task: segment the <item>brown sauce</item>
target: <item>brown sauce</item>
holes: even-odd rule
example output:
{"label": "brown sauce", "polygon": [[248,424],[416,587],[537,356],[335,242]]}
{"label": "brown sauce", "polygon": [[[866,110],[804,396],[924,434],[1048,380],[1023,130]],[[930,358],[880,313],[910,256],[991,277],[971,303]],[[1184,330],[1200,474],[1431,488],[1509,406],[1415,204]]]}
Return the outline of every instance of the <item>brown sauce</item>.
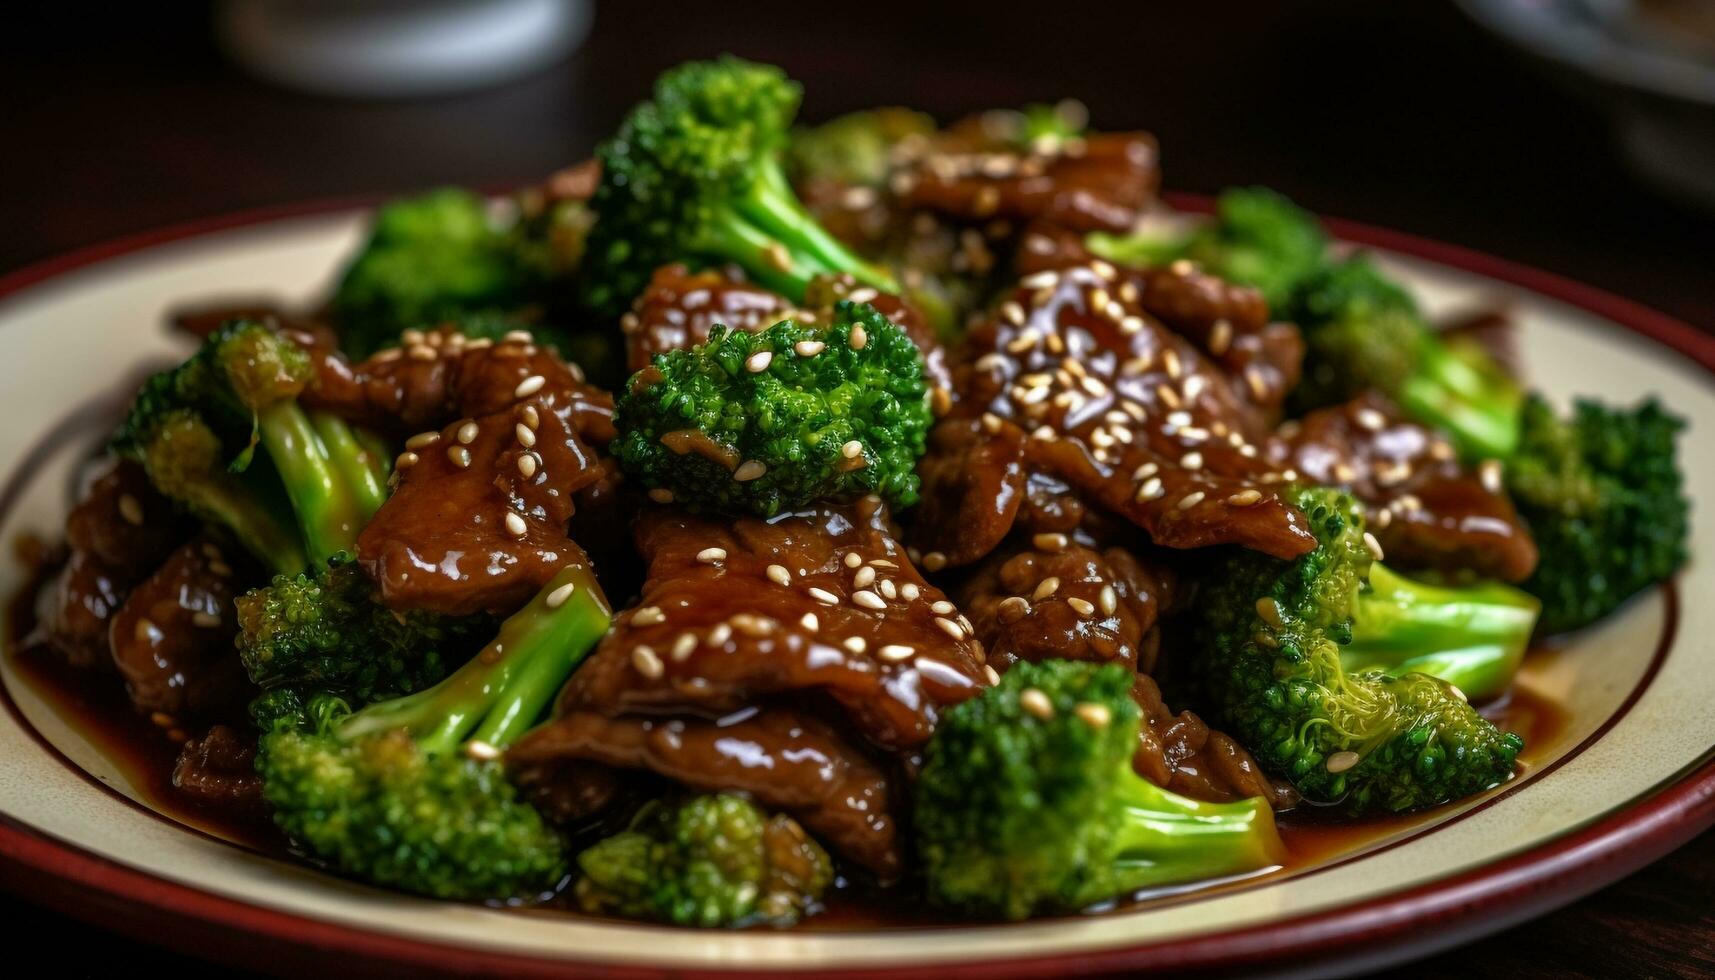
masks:
{"label": "brown sauce", "polygon": [[[60,718],[87,738],[135,786],[143,805],[166,818],[241,847],[282,858],[290,854],[286,842],[266,818],[246,818],[191,803],[172,786],[172,771],[179,747],[131,706],[118,679],[95,677],[67,665],[51,651],[27,641],[33,628],[35,595],[52,570],[45,568],[10,602],[4,655],[16,676]],[[1307,873],[1401,840],[1452,816],[1461,808],[1460,803],[1419,813],[1357,820],[1339,818],[1304,807],[1278,815],[1278,825],[1290,857],[1282,868],[1236,879],[1145,893],[1114,905],[1114,909],[1131,911],[1205,897],[1264,882]],[[899,895],[853,884],[830,893],[824,911],[797,927],[801,930],[835,932],[962,925],[925,905],[899,901]],[[1562,707],[1532,692],[1528,686],[1516,686],[1511,693],[1485,708],[1483,713],[1503,727],[1519,732],[1527,741],[1519,762],[1522,773],[1535,772],[1551,762],[1546,749],[1559,743],[1570,718]],[[531,911],[545,915],[579,914],[561,897]],[[1531,651],[1528,662],[1555,655],[1550,648]]]}

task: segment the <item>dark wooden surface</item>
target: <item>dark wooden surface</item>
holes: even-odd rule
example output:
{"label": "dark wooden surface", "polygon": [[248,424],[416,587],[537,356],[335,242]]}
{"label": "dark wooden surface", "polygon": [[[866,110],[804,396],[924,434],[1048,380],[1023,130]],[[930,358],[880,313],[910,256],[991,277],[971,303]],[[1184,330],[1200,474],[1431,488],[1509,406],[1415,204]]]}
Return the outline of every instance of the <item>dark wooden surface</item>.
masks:
{"label": "dark wooden surface", "polygon": [[[454,183],[499,184],[532,177],[584,156],[662,66],[724,50],[780,63],[807,85],[806,118],[887,102],[915,104],[948,119],[970,110],[1078,95],[1103,128],[1150,128],[1162,139],[1168,187],[1202,192],[1245,181],[1275,186],[1316,210],[1466,245],[1604,287],[1715,331],[1715,220],[1642,188],[1621,165],[1600,115],[1472,28],[1444,3],[1355,0],[1316,3],[1048,4],[1009,14],[999,2],[818,4],[603,5],[590,40],[570,61],[527,80],[467,96],[418,102],[364,103],[296,96],[250,80],[223,63],[208,38],[199,4],[120,6],[68,0],[43,11],[9,15],[0,37],[0,229],[0,271],[119,235],[241,208]],[[1418,976],[1715,976],[1715,833],[1642,872],[1562,911],[1412,967]],[[72,975],[112,974],[117,968],[195,971],[196,963],[109,936],[10,898],[0,898],[6,934],[42,940]]]}

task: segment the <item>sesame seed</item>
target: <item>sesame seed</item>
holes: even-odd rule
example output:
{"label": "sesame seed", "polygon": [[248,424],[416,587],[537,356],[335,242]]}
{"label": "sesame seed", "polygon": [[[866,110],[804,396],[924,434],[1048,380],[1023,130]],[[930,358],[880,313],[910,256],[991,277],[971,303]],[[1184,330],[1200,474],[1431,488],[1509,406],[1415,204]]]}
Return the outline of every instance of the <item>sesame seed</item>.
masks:
{"label": "sesame seed", "polygon": [[527,448],[533,447],[536,442],[536,435],[533,429],[521,422],[516,424],[515,429],[515,435],[519,443]]}
{"label": "sesame seed", "polygon": [[706,641],[710,646],[721,646],[728,642],[732,635],[732,627],[726,623],[719,623],[709,631]]}
{"label": "sesame seed", "polygon": [[1093,604],[1086,600],[1076,597],[1071,597],[1066,600],[1068,604],[1081,616],[1088,616],[1094,613],[1095,608]]}
{"label": "sesame seed", "polygon": [[907,583],[899,587],[899,590],[902,597],[908,601],[913,601],[919,598],[921,589],[914,583]]}
{"label": "sesame seed", "polygon": [[1014,300],[1008,300],[1000,307],[1000,312],[1003,319],[1016,326],[1022,326],[1025,321],[1025,313],[1021,305]]}
{"label": "sesame seed", "polygon": [[1057,552],[1064,550],[1069,542],[1066,534],[1057,532],[1035,534],[1032,539],[1033,546],[1039,550]]}
{"label": "sesame seed", "polygon": [[420,345],[424,343],[426,339],[424,332],[417,329],[407,329],[402,332],[401,337],[402,342],[408,345]]}
{"label": "sesame seed", "polygon": [[1081,702],[1074,709],[1074,715],[1092,728],[1099,729],[1108,725],[1112,719],[1111,709],[1104,705],[1091,702]]}
{"label": "sesame seed", "polygon": [[657,606],[650,605],[639,607],[632,616],[632,625],[639,626],[649,626],[661,624],[666,620],[664,612]]}
{"label": "sesame seed", "polygon": [[446,454],[450,462],[460,468],[470,467],[472,458],[469,449],[462,445],[454,445],[448,447]]}
{"label": "sesame seed", "polygon": [[1158,464],[1154,462],[1147,462],[1142,464],[1133,471],[1132,476],[1133,480],[1143,480],[1155,475],[1159,470]]}
{"label": "sesame seed", "polygon": [[504,520],[506,530],[515,537],[521,539],[525,537],[528,531],[527,523],[517,513],[508,511]]}
{"label": "sesame seed", "polygon": [[524,398],[535,394],[544,387],[546,380],[542,375],[532,375],[522,380],[516,387],[513,394],[517,398]]}
{"label": "sesame seed", "polygon": [[679,634],[669,652],[669,657],[675,662],[685,662],[697,646],[697,638],[692,632],[687,632]]}
{"label": "sesame seed", "polygon": [[499,758],[502,753],[500,749],[487,742],[479,740],[471,740],[465,744],[464,751],[468,758],[478,761],[492,761]]}
{"label": "sesame seed", "polygon": [[872,610],[880,610],[885,609],[885,602],[877,593],[867,590],[857,590],[851,596],[853,602],[857,605]]}
{"label": "sesame seed", "polygon": [[862,654],[868,645],[862,637],[854,636],[850,636],[841,641],[841,645],[848,651],[854,654]]}
{"label": "sesame seed", "polygon": [[1026,711],[1041,720],[1051,719],[1054,715],[1054,707],[1046,693],[1036,687],[1030,687],[1021,692],[1019,696],[1019,704]]}
{"label": "sesame seed", "polygon": [[1054,576],[1050,576],[1041,580],[1033,592],[1031,597],[1033,601],[1040,601],[1052,595],[1059,589],[1060,579]]}
{"label": "sesame seed", "polygon": [[1162,384],[1157,387],[1156,392],[1158,398],[1171,409],[1177,409],[1182,405],[1182,401],[1177,391],[1167,384]]}
{"label": "sesame seed", "polygon": [[1163,494],[1163,485],[1160,477],[1152,477],[1140,487],[1136,496],[1137,502],[1141,503],[1156,499]]}
{"label": "sesame seed", "polygon": [[1022,596],[1010,596],[999,603],[997,610],[1000,621],[1004,624],[1009,624],[1021,619],[1029,613],[1030,609],[1029,601]]}
{"label": "sesame seed", "polygon": [[516,465],[521,476],[527,479],[533,478],[537,471],[538,465],[536,457],[531,453],[524,453],[517,458]]}
{"label": "sesame seed", "polygon": [[964,631],[957,623],[949,619],[942,617],[936,617],[934,621],[939,628],[940,628],[952,638],[956,640],[962,640],[964,637]]}
{"label": "sesame seed", "polygon": [[1232,336],[1232,328],[1230,322],[1224,318],[1216,321],[1213,325],[1208,342],[1208,347],[1211,353],[1218,357],[1225,354],[1230,344]]}
{"label": "sesame seed", "polygon": [[528,331],[520,329],[515,329],[507,332],[503,337],[503,342],[528,344],[534,339],[532,334]]}
{"label": "sesame seed", "polygon": [[738,613],[730,617],[730,621],[738,631],[750,637],[757,638],[767,635],[773,631],[775,624],[773,620],[752,614],[746,613]]}
{"label": "sesame seed", "polygon": [[1383,549],[1378,540],[1371,532],[1365,531],[1363,535],[1364,543],[1374,561],[1380,561],[1384,560],[1384,554]]}
{"label": "sesame seed", "polygon": [[192,621],[196,626],[204,628],[216,628],[220,626],[222,622],[221,617],[217,614],[206,611],[199,610],[193,614]]}
{"label": "sesame seed", "polygon": [[858,440],[854,439],[847,442],[841,447],[842,456],[847,459],[852,459],[857,457],[862,453],[863,447],[862,443]]}
{"label": "sesame seed", "polygon": [[934,572],[939,570],[947,565],[947,556],[942,552],[938,551],[935,551],[924,554],[922,561],[923,566],[927,571]]}
{"label": "sesame seed", "polygon": [[1117,594],[1111,584],[1104,584],[1099,596],[1099,605],[1104,615],[1110,616],[1114,614],[1117,609]]}
{"label": "sesame seed", "polygon": [[1177,380],[1182,372],[1182,363],[1178,352],[1172,347],[1164,349],[1161,356],[1164,370],[1170,378]]}
{"label": "sesame seed", "polygon": [[415,465],[421,460],[419,456],[416,452],[407,451],[401,453],[396,457],[394,465],[395,470],[403,470]]}
{"label": "sesame seed", "polygon": [[800,626],[805,630],[812,633],[819,631],[819,618],[812,612],[806,612],[799,620]]}
{"label": "sesame seed", "polygon": [[1267,379],[1261,370],[1253,366],[1244,370],[1244,378],[1254,398],[1261,400],[1267,398],[1269,385]]}
{"label": "sesame seed", "polygon": [[568,582],[552,590],[545,598],[545,603],[549,609],[557,609],[567,601],[576,589],[576,582]]}
{"label": "sesame seed", "polygon": [[779,242],[771,242],[763,250],[764,255],[768,262],[781,272],[790,271],[792,265],[791,254],[784,245]]}
{"label": "sesame seed", "polygon": [[1479,466],[1479,478],[1484,489],[1493,494],[1501,493],[1502,486],[1502,465],[1498,459],[1486,459]]}
{"label": "sesame seed", "polygon": [[911,646],[902,644],[889,644],[879,648],[878,655],[885,662],[897,663],[911,658],[915,653],[915,648]]}
{"label": "sesame seed", "polygon": [[837,605],[840,601],[838,596],[822,588],[812,586],[807,590],[810,596],[827,605]]}
{"label": "sesame seed", "polygon": [[868,566],[864,566],[859,569],[855,575],[853,581],[854,588],[867,588],[875,581],[876,573],[874,568]]}
{"label": "sesame seed", "polygon": [[232,568],[227,564],[222,561],[217,560],[213,560],[208,563],[207,567],[210,572],[218,576],[225,577],[230,577],[234,574]]}
{"label": "sesame seed", "polygon": [[140,642],[152,644],[157,642],[165,636],[162,632],[150,619],[144,617],[137,620],[134,626],[134,636]]}
{"label": "sesame seed", "polygon": [[135,526],[140,526],[144,523],[145,517],[141,503],[136,497],[129,493],[123,493],[118,500],[118,510],[123,519],[128,523]]}
{"label": "sesame seed", "polygon": [[997,671],[991,666],[985,664],[983,668],[985,678],[990,686],[994,686],[1000,684],[1000,677]]}
{"label": "sesame seed", "polygon": [[1027,329],[1012,340],[1006,343],[1004,347],[1007,352],[1016,354],[1021,353],[1037,345],[1040,341],[1040,335],[1035,329]]}
{"label": "sesame seed", "polygon": [[755,460],[748,460],[738,466],[732,473],[732,479],[737,482],[748,482],[759,478],[766,474],[768,468],[762,463]]}
{"label": "sesame seed", "polygon": [[727,551],[719,547],[709,547],[698,552],[696,556],[697,561],[705,563],[714,563],[722,561],[727,558]]}
{"label": "sesame seed", "polygon": [[1257,600],[1255,604],[1255,609],[1258,615],[1271,627],[1277,629],[1282,628],[1284,624],[1278,603],[1272,597],[1264,597]]}
{"label": "sesame seed", "polygon": [[778,564],[770,564],[766,570],[766,574],[769,579],[777,585],[788,586],[791,584],[791,577],[789,572],[785,567]]}
{"label": "sesame seed", "polygon": [[405,441],[406,448],[410,450],[422,449],[440,441],[441,435],[438,431],[426,431],[415,434]]}
{"label": "sesame seed", "polygon": [[666,488],[653,488],[648,491],[649,498],[653,501],[664,504],[673,502],[675,497],[672,491]]}
{"label": "sesame seed", "polygon": [[1357,752],[1347,750],[1334,753],[1328,756],[1325,765],[1328,772],[1336,774],[1350,770],[1362,760]]}
{"label": "sesame seed", "polygon": [[812,357],[822,352],[826,346],[824,342],[813,340],[798,341],[793,347],[796,354],[802,357]]}
{"label": "sesame seed", "polygon": [[638,673],[649,679],[659,679],[664,673],[664,666],[659,657],[652,648],[646,645],[640,645],[632,649],[631,656],[631,662]]}
{"label": "sesame seed", "polygon": [[456,437],[458,442],[467,445],[473,443],[481,430],[475,421],[466,421],[457,428]]}
{"label": "sesame seed", "polygon": [[940,616],[948,616],[952,615],[956,612],[956,608],[952,602],[942,599],[931,604],[931,611]]}
{"label": "sesame seed", "polygon": [[1202,503],[1206,495],[1204,492],[1199,490],[1190,493],[1181,498],[1176,507],[1182,511],[1186,511]]}
{"label": "sesame seed", "polygon": [[1369,407],[1362,407],[1355,413],[1354,418],[1358,425],[1370,431],[1378,431],[1386,425],[1385,417],[1378,411]]}
{"label": "sesame seed", "polygon": [[1180,464],[1182,468],[1192,470],[1201,469],[1204,464],[1204,459],[1201,453],[1196,451],[1192,451],[1187,453],[1181,457]]}
{"label": "sesame seed", "polygon": [[744,362],[747,371],[751,373],[760,373],[766,370],[772,362],[774,352],[766,350],[753,353]]}
{"label": "sesame seed", "polygon": [[425,345],[413,345],[407,350],[407,355],[410,359],[422,362],[432,362],[437,360],[439,355],[434,349]]}
{"label": "sesame seed", "polygon": [[1391,509],[1383,508],[1376,511],[1373,516],[1373,522],[1376,528],[1381,529],[1385,529],[1392,523],[1393,513]]}
{"label": "sesame seed", "polygon": [[860,325],[854,325],[851,331],[849,343],[850,348],[854,350],[862,350],[867,344],[867,331]]}

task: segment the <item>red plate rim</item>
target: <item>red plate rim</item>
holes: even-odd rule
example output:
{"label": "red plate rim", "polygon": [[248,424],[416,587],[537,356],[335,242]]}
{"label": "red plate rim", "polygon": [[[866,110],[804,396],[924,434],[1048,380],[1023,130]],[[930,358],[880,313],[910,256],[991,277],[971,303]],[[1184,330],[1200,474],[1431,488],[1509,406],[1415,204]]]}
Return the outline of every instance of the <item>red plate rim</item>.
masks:
{"label": "red plate rim", "polygon": [[[1715,759],[1699,763],[1660,791],[1583,828],[1490,864],[1377,899],[1235,930],[1125,947],[989,961],[819,971],[819,975],[855,978],[988,978],[1146,971],[1166,973],[1376,966],[1456,945],[1566,904],[1667,854],[1715,822]],[[308,966],[326,969],[326,956],[337,955],[349,970],[385,975],[434,971],[515,976],[688,977],[728,978],[757,970],[678,970],[570,960],[439,944],[370,931],[258,906],[140,872],[0,816],[0,883],[17,894],[126,935],[272,973]],[[1603,290],[1465,248],[1345,220],[1328,219],[1329,231],[1344,240],[1404,254],[1515,285],[1588,311],[1670,348],[1715,375],[1715,338],[1689,324]],[[234,229],[370,206],[375,198],[346,198],[255,209],[177,224],[88,246],[0,276],[0,300],[72,271],[148,248]],[[1172,193],[1165,200],[1180,211],[1207,212],[1213,207],[1208,196]]]}

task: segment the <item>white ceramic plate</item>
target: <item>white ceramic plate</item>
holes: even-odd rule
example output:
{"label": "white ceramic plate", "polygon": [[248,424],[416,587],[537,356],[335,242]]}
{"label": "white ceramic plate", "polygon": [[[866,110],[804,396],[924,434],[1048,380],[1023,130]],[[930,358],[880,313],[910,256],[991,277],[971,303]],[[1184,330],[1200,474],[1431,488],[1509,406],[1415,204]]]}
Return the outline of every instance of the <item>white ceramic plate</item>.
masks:
{"label": "white ceramic plate", "polygon": [[[1673,587],[1650,592],[1551,655],[1531,658],[1520,682],[1529,693],[1560,706],[1564,716],[1535,734],[1522,776],[1483,797],[1374,832],[1358,848],[1240,886],[1180,895],[1122,913],[1002,926],[869,931],[695,932],[427,901],[360,887],[225,841],[156,814],[151,792],[32,688],[9,655],[0,664],[0,859],[6,883],[115,929],[273,971],[334,949],[351,964],[536,974],[603,970],[642,975],[764,970],[980,976],[1134,968],[1362,966],[1427,952],[1562,904],[1653,859],[1715,821],[1715,635],[1715,568],[1695,558]],[[271,294],[293,302],[316,297],[357,237],[363,218],[351,209],[242,217],[107,246],[0,279],[0,460],[8,477],[0,496],[0,540],[59,534],[69,470],[90,434],[54,428],[146,361],[179,355],[186,346],[162,329],[164,311],[198,299]],[[1517,313],[1520,352],[1535,384],[1558,399],[1585,392],[1624,402],[1653,393],[1692,422],[1680,448],[1693,500],[1715,500],[1715,339],[1609,295],[1448,247],[1334,222],[1341,237],[1375,246],[1436,313],[1504,301]],[[16,593],[27,572],[7,548],[0,593]],[[1715,522],[1696,523],[1693,556],[1715,555]]]}

